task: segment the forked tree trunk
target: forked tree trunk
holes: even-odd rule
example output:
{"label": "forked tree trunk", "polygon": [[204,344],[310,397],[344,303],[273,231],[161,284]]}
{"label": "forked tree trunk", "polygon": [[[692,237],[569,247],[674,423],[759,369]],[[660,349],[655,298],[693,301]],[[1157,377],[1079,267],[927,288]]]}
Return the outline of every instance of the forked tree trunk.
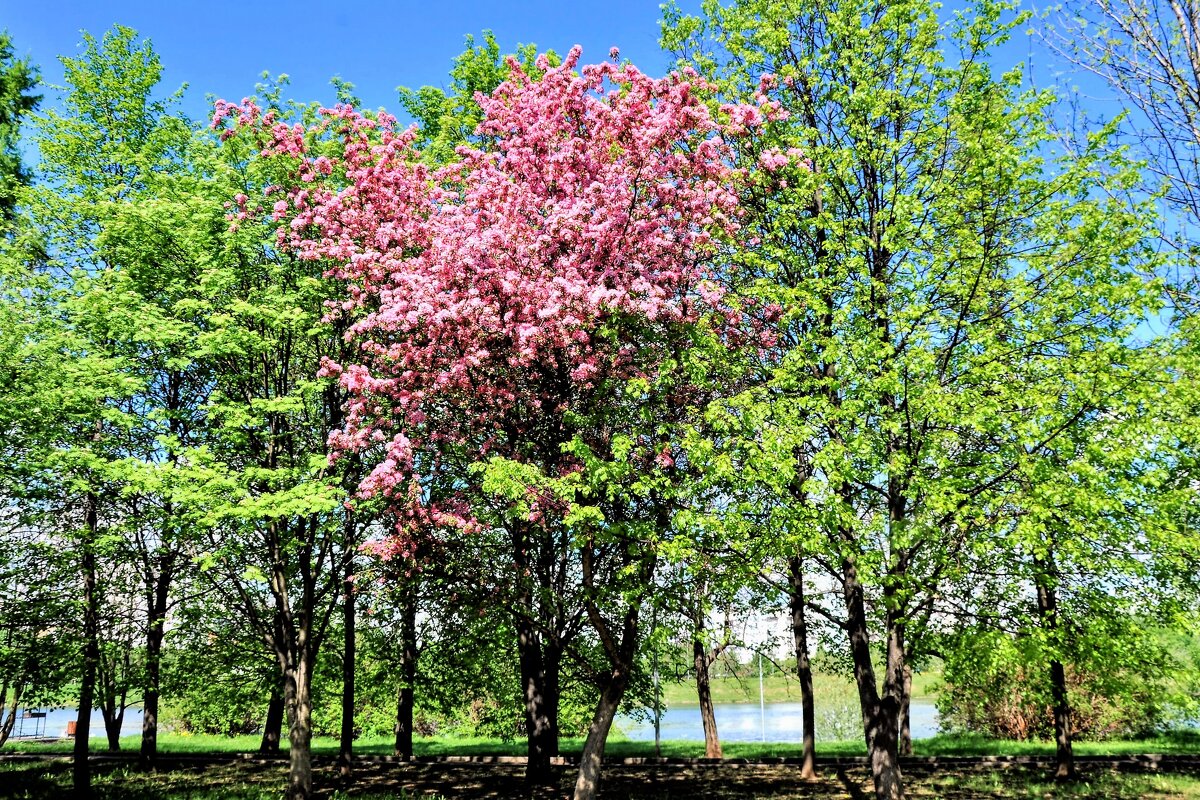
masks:
{"label": "forked tree trunk", "polygon": [[869,631],[862,585],[858,582],[856,565],[849,559],[843,562],[843,579],[847,616],[847,628],[856,684],[862,713],[869,766],[877,800],[903,800],[904,794],[901,771],[898,758],[898,701],[896,697],[880,696],[871,659]]}
{"label": "forked tree trunk", "polygon": [[263,727],[263,733],[259,749],[262,753],[278,753],[280,749],[280,743],[282,736],[282,725],[284,717],[284,698],[277,684],[272,690]]}
{"label": "forked tree trunk", "polygon": [[122,701],[121,706],[110,709],[106,706],[102,706],[102,715],[104,723],[109,752],[118,752],[120,748],[120,731],[122,726],[125,709]]}
{"label": "forked tree trunk", "polygon": [[400,652],[399,656],[400,682],[398,691],[394,749],[395,755],[407,758],[413,757],[414,715],[415,696],[414,689],[419,655],[417,647],[416,624],[416,593],[406,589],[404,593],[400,624]]}
{"label": "forked tree trunk", "polygon": [[705,625],[702,607],[697,603],[694,621],[693,648],[693,660],[696,677],[697,693],[705,742],[705,757],[716,759],[724,758],[717,728],[711,692],[709,650],[704,638]]}
{"label": "forked tree trunk", "polygon": [[803,735],[801,777],[806,780],[816,779],[815,754],[815,703],[812,671],[807,636],[803,563],[799,557],[789,559],[789,604],[801,695]]}
{"label": "forked tree trunk", "polygon": [[84,800],[91,797],[89,750],[90,724],[95,688],[97,665],[99,661],[99,615],[95,548],[98,526],[98,500],[94,494],[88,493],[85,503],[86,540],[83,544],[84,614],[84,642],[83,665],[74,744],[72,777],[74,797],[78,800]]}

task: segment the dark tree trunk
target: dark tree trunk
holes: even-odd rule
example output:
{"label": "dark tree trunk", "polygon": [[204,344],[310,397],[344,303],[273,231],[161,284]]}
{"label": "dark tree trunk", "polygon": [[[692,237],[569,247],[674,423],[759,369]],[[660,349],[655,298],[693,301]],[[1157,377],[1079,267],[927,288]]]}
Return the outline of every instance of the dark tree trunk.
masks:
{"label": "dark tree trunk", "polygon": [[907,662],[903,668],[903,680],[901,688],[900,705],[900,720],[898,753],[902,756],[912,756],[911,723],[911,707],[912,673],[911,667]]}
{"label": "dark tree trunk", "polygon": [[516,622],[518,637],[518,649],[525,706],[525,717],[527,737],[527,755],[526,782],[530,787],[543,786],[554,786],[557,782],[551,766],[551,760],[557,753],[556,720],[551,719],[551,711],[558,698],[550,699],[545,660],[539,636],[529,620],[518,618]]}
{"label": "dark tree trunk", "polygon": [[[1074,780],[1077,776],[1073,755],[1071,711],[1064,667],[1060,656],[1056,655],[1050,660],[1050,676],[1055,727],[1056,757],[1055,779],[1060,780]],[[1058,639],[1059,623],[1056,585],[1058,578],[1053,551],[1049,551],[1044,559],[1034,558],[1038,610],[1042,626],[1050,635],[1056,648],[1060,645]]]}
{"label": "dark tree trunk", "polygon": [[280,749],[280,743],[282,735],[282,727],[284,715],[284,698],[277,684],[272,690],[264,723],[262,737],[259,750],[264,753],[278,753]]}
{"label": "dark tree trunk", "polygon": [[98,525],[98,501],[94,494],[89,493],[85,502],[85,521],[87,538],[83,544],[84,614],[84,640],[83,666],[73,751],[73,794],[79,800],[91,797],[89,753],[90,722],[94,696],[97,666],[99,661],[99,602],[98,598],[95,547]]}
{"label": "dark tree trunk", "polygon": [[124,708],[123,702],[118,710],[115,706],[111,709],[106,706],[102,708],[102,713],[109,752],[120,752],[120,731],[123,724]]}
{"label": "dark tree trunk", "polygon": [[815,703],[812,671],[808,649],[803,564],[800,558],[794,557],[789,560],[789,603],[802,704],[803,746],[801,777],[807,780],[816,779],[815,754]]}
{"label": "dark tree trunk", "polygon": [[343,586],[344,648],[342,670],[341,722],[339,742],[339,774],[344,779],[351,778],[351,764],[353,757],[353,748],[355,717],[355,670],[356,662],[355,621],[356,616],[353,573],[348,571]]}
{"label": "dark tree trunk", "polygon": [[139,763],[145,768],[153,769],[157,759],[157,739],[161,676],[161,652],[163,637],[163,626],[165,614],[159,614],[156,602],[148,621],[146,645],[146,673],[143,694],[143,710],[142,733],[139,754]]}
{"label": "dark tree trunk", "polygon": [[[851,559],[843,562],[843,584],[847,613],[847,627],[855,679],[862,713],[869,764],[877,800],[902,800],[904,796],[901,771],[898,758],[898,704],[896,696],[880,696],[871,659],[869,631],[862,585],[858,582],[856,565]],[[889,641],[889,660],[892,645]]]}
{"label": "dark tree trunk", "polygon": [[[176,553],[162,552],[159,558],[157,577],[148,574],[147,587],[146,671],[143,687],[143,710],[142,733],[139,751],[139,764],[145,769],[153,769],[157,759],[157,740],[161,682],[162,645],[171,584],[174,576]],[[167,515],[172,513],[168,504]]]}
{"label": "dark tree trunk", "polygon": [[705,742],[705,758],[723,759],[723,754],[716,723],[711,691],[709,667],[710,663],[708,646],[704,639],[705,623],[702,605],[697,602],[694,620],[693,647],[693,659],[698,699]]}
{"label": "dark tree trunk", "polygon": [[414,713],[415,696],[414,690],[419,654],[417,647],[416,622],[416,593],[410,589],[405,589],[400,627],[400,638],[401,650],[399,655],[400,679],[398,694],[394,751],[397,756],[408,758],[413,757]]}

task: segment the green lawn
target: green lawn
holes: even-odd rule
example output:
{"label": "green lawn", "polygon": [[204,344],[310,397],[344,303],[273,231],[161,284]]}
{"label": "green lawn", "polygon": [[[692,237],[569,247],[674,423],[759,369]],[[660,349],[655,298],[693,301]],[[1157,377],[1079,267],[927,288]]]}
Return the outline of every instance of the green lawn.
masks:
{"label": "green lawn", "polygon": [[[914,754],[930,756],[977,755],[1054,755],[1054,742],[1022,742],[988,739],[976,736],[942,734],[932,738],[914,740]],[[1114,755],[1147,753],[1170,754],[1200,754],[1200,731],[1180,731],[1146,739],[1075,743],[1075,753],[1082,755]],[[524,755],[524,741],[481,738],[433,737],[415,739],[414,748],[418,755]],[[221,753],[258,751],[258,736],[229,737],[162,733],[159,738],[160,750],[165,753]],[[796,756],[801,752],[799,744],[731,743],[723,744],[725,755],[731,758],[766,758]],[[653,743],[629,741],[614,735],[607,746],[608,754],[615,757],[653,756]],[[69,739],[51,743],[10,742],[0,752],[69,753],[73,744]],[[848,756],[865,754],[864,746],[859,739],[818,744],[818,753],[829,756]],[[703,755],[703,741],[665,741],[661,754],[672,757],[698,757]],[[383,737],[357,739],[354,750],[361,754],[387,755],[392,753],[392,739]],[[337,754],[338,742],[333,738],[315,738],[314,753]],[[563,739],[563,754],[577,754],[582,748],[582,739]],[[138,751],[139,736],[122,738],[122,749],[132,753]],[[93,752],[104,752],[104,740],[93,739]]]}

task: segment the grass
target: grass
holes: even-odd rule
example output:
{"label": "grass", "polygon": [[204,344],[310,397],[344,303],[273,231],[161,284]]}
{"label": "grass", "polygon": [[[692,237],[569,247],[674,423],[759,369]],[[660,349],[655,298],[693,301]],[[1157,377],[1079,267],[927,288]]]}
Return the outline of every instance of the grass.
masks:
{"label": "grass", "polygon": [[[1052,756],[1056,750],[1052,741],[1023,742],[988,739],[980,736],[943,734],[931,738],[914,740],[915,756],[1027,755],[1032,756]],[[1132,754],[1200,754],[1200,731],[1182,730],[1150,738],[1096,742],[1077,742],[1073,748],[1078,755],[1113,756]],[[518,740],[453,737],[418,737],[414,742],[415,754],[425,756],[452,755],[525,755],[525,742]],[[256,752],[259,744],[258,736],[231,737],[161,733],[159,737],[160,752],[187,754]],[[747,743],[729,742],[722,745],[728,758],[774,758],[800,755],[800,745],[787,743]],[[0,752],[51,753],[69,754],[73,745],[70,739],[46,743],[10,742]],[[613,735],[606,752],[613,757],[653,756],[651,742],[625,740]],[[828,756],[856,756],[866,753],[861,740],[818,742],[818,754]],[[703,755],[703,741],[664,741],[661,754],[670,757],[698,757]],[[360,754],[387,755],[392,753],[391,737],[364,737],[355,741],[355,751]],[[337,739],[317,737],[313,742],[314,753],[321,755],[335,755],[339,749]],[[582,751],[583,739],[562,740],[563,754],[574,755]],[[121,739],[122,750],[135,754],[141,738],[134,736]],[[93,752],[102,753],[105,749],[103,740],[93,739]]]}

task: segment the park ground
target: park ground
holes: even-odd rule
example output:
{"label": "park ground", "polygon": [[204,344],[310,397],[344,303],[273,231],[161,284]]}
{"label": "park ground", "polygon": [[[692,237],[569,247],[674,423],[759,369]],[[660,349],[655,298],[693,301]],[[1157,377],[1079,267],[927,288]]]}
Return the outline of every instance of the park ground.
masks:
{"label": "park ground", "polygon": [[[1080,744],[1082,780],[1058,785],[1047,776],[1052,744],[1003,742],[971,737],[941,736],[914,742],[918,757],[906,767],[911,798],[974,798],[1081,798],[1148,799],[1200,798],[1200,733],[1182,732],[1149,739]],[[602,799],[655,800],[770,798],[774,800],[856,800],[869,797],[869,776],[861,763],[826,761],[818,783],[800,781],[795,763],[747,763],[757,759],[795,758],[799,746],[782,744],[728,744],[725,763],[682,763],[702,754],[702,742],[664,742],[663,755],[675,763],[610,763],[606,768]],[[286,774],[285,760],[250,757],[257,745],[255,737],[166,736],[162,738],[163,763],[155,774],[140,773],[133,762],[137,739],[123,740],[124,757],[101,756],[96,760],[95,800],[275,800]],[[328,800],[411,800],[504,800],[523,796],[521,763],[418,760],[409,764],[383,758],[391,751],[385,739],[360,739],[355,750],[366,758],[356,765],[354,782],[346,785],[336,776],[336,740],[316,740],[318,797]],[[0,760],[0,796],[17,800],[49,800],[67,795],[70,783],[69,742],[23,743],[4,748],[9,757]],[[417,757],[519,755],[522,743],[488,739],[426,738],[416,741]],[[652,756],[652,744],[616,740],[608,750],[613,760]],[[1153,771],[1137,766],[1128,756],[1155,752],[1182,758]],[[828,758],[848,759],[863,752],[856,741],[824,744],[821,752]],[[986,759],[994,755],[1034,757],[1020,764]],[[559,767],[563,792],[573,780],[572,766]],[[567,739],[564,754],[577,754],[582,742]],[[952,757],[952,763],[931,760]]]}

